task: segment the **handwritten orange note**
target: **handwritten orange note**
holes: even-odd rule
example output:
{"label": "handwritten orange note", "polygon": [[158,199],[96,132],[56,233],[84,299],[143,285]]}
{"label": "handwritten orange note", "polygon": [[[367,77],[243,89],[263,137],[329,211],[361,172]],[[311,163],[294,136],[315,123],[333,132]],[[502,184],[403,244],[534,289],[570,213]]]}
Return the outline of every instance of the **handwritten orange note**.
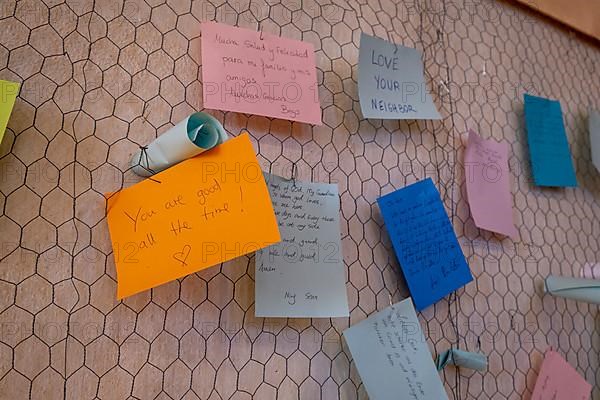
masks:
{"label": "handwritten orange note", "polygon": [[318,95],[315,54],[313,44],[214,22],[202,22],[201,29],[203,94],[205,107],[210,108],[272,117],[321,125],[321,110]]}
{"label": "handwritten orange note", "polygon": [[109,198],[108,221],[116,265],[118,282],[118,299],[123,298],[220,263],[260,249],[280,241],[280,236],[269,193],[247,131],[207,152],[183,162],[131,187],[124,189]]}

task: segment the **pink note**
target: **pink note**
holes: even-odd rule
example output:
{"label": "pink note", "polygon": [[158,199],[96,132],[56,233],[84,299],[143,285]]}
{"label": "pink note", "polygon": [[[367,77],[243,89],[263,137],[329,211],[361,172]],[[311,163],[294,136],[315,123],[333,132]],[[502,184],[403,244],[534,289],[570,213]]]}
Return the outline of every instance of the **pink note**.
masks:
{"label": "pink note", "polygon": [[600,264],[596,263],[587,263],[581,268],[580,272],[580,276],[581,278],[592,279],[600,279]]}
{"label": "pink note", "polygon": [[512,237],[516,236],[518,232],[514,225],[512,211],[512,198],[509,183],[508,152],[508,145],[504,142],[497,142],[493,140],[484,140],[473,131],[469,130],[468,144],[465,153],[465,171],[468,199],[472,216],[477,227]]}
{"label": "pink note", "polygon": [[565,359],[559,354],[551,349],[547,349],[536,383],[531,400],[589,400],[592,387]]}
{"label": "pink note", "polygon": [[318,94],[314,48],[311,43],[288,39],[273,35],[213,22],[203,22],[202,27],[202,72],[204,107],[214,109],[260,115],[314,124],[321,124],[321,111]]}

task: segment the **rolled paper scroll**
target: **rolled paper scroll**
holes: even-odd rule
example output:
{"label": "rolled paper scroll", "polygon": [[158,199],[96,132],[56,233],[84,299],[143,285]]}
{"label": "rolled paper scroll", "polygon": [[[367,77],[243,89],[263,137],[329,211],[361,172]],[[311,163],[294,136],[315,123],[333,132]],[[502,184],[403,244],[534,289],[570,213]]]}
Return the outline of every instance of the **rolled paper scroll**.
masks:
{"label": "rolled paper scroll", "polygon": [[600,304],[600,283],[598,280],[577,278],[554,276],[549,276],[545,279],[544,286],[544,291],[549,294],[560,297],[596,304]]}
{"label": "rolled paper scroll", "polygon": [[147,177],[164,170],[186,159],[193,157],[222,143],[229,138],[220,122],[210,115],[202,112],[197,112],[187,117],[172,128],[158,137],[150,144],[134,153],[130,162],[130,166],[137,175]]}
{"label": "rolled paper scroll", "polygon": [[480,353],[469,352],[457,349],[450,349],[438,355],[437,362],[436,361],[437,370],[439,371],[446,367],[448,364],[483,372],[487,370],[487,355]]}

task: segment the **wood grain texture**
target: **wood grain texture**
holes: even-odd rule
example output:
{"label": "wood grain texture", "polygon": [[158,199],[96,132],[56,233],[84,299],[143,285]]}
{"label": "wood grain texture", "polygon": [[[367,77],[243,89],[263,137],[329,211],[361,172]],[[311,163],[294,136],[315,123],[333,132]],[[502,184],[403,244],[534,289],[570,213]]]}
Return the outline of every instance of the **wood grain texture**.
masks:
{"label": "wood grain texture", "polygon": [[591,0],[516,0],[570,27],[594,38],[600,41],[600,2]]}

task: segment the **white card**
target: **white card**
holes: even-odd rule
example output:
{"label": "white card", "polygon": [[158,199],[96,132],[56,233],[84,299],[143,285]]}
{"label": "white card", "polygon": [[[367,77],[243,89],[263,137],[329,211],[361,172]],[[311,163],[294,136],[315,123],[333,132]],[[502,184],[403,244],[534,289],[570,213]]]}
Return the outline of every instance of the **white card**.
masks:
{"label": "white card", "polygon": [[371,400],[395,400],[399,399],[422,400],[448,400],[447,394],[436,369],[410,297],[373,315],[346,330],[343,334],[367,392]]}
{"label": "white card", "polygon": [[349,315],[346,285],[346,274],[341,249],[341,239],[339,215],[339,197],[337,185],[287,180],[278,176],[264,173],[277,219],[282,240],[281,243],[256,251],[256,302],[255,309],[257,317],[343,317]]}

